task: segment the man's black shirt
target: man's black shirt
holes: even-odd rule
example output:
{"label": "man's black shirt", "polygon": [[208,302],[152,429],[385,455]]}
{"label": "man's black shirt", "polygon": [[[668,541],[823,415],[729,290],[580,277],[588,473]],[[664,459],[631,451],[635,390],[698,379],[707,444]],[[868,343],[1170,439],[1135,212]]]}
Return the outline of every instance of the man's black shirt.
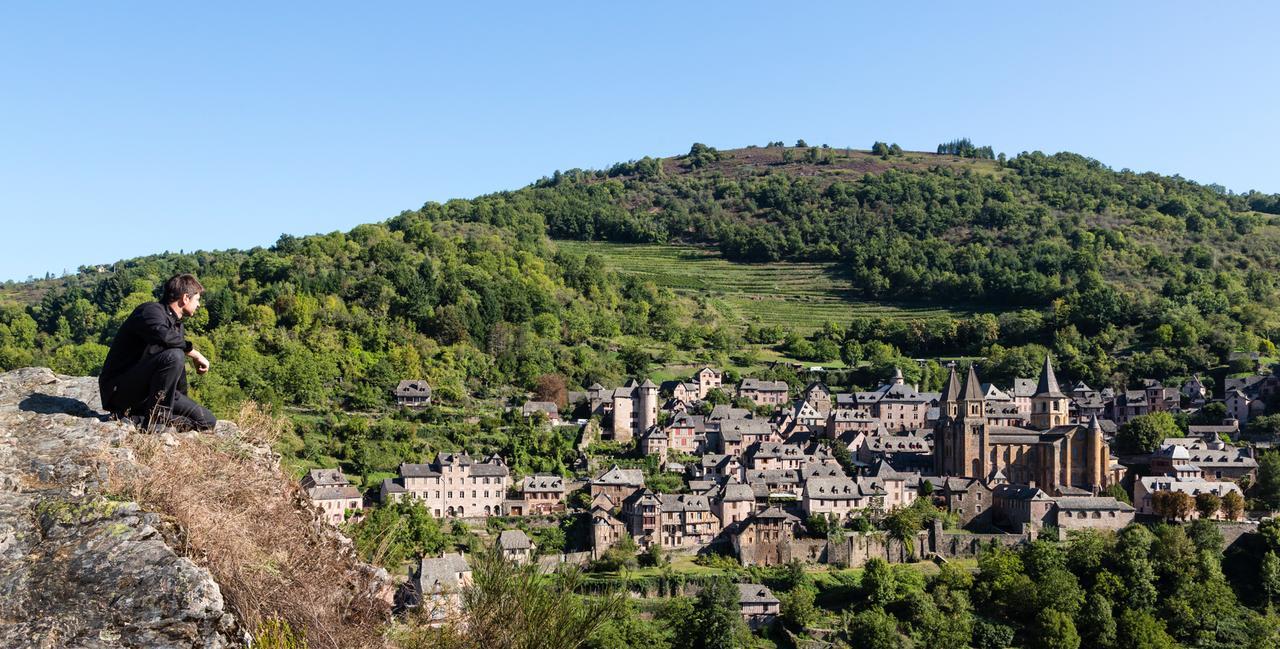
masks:
{"label": "man's black shirt", "polygon": [[138,306],[122,325],[115,337],[105,361],[99,380],[100,387],[104,387],[104,395],[109,393],[105,388],[112,380],[126,372],[132,366],[146,356],[170,348],[178,348],[188,353],[192,348],[192,343],[186,340],[183,325],[174,312],[166,305],[156,302],[148,302]]}

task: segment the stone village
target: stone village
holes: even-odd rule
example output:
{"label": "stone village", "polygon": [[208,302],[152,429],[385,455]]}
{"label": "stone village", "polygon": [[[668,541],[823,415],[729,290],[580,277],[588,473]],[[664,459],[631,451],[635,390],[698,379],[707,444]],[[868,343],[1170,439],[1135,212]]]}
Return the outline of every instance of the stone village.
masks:
{"label": "stone village", "polygon": [[[1148,379],[1139,390],[1116,391],[1060,382],[1048,356],[1037,378],[1020,378],[1004,388],[984,382],[971,365],[963,374],[953,366],[940,392],[926,392],[906,383],[900,370],[871,392],[834,393],[819,381],[794,394],[786,382],[745,378],[736,386],[724,385],[722,372],[704,366],[686,380],[658,385],[645,378],[612,389],[596,384],[568,398],[579,415],[585,443],[593,434],[655,458],[662,470],[681,477],[680,493],[661,493],[646,486],[645,471],[616,464],[583,467],[579,479],[533,474],[516,481],[503,458],[443,452],[428,464],[401,464],[398,477],[385,479],[376,496],[383,502],[415,498],[435,517],[482,523],[488,517],[575,514],[590,517],[590,547],[576,553],[542,558],[547,564],[591,561],[627,537],[638,549],[690,554],[717,552],[734,555],[743,565],[772,565],[795,560],[857,567],[873,556],[897,563],[919,556],[973,556],[985,543],[1018,544],[1049,531],[1061,535],[1080,528],[1119,530],[1139,516],[1243,518],[1242,482],[1254,479],[1258,467],[1253,447],[1230,443],[1280,390],[1280,377],[1269,374],[1227,380],[1221,399],[1228,415],[1219,425],[1191,426],[1189,436],[1165,439],[1158,451],[1144,456],[1119,456],[1113,447],[1117,427],[1138,416],[1159,412],[1194,412],[1214,399],[1197,376],[1175,388]],[[939,520],[908,544],[880,533],[816,537],[807,530],[817,522],[840,528],[860,516],[880,517],[911,504],[924,497],[951,514],[959,529],[945,529]],[[338,469],[313,469],[301,485],[325,519],[336,524],[363,511],[365,500]],[[407,587],[410,603],[437,602],[470,580],[465,556],[424,557]],[[763,585],[741,584],[744,619],[759,625],[778,613],[778,601]],[[505,557],[524,562],[535,560],[536,548],[524,531],[507,529],[496,540]],[[403,381],[395,393],[405,406],[429,404],[431,390],[423,382]],[[555,425],[563,422],[556,403],[530,401],[519,412]],[[1223,504],[1214,512],[1170,503],[1212,493]],[[702,404],[715,389],[727,394],[732,386],[739,406]],[[1114,497],[1119,487],[1134,505]]]}

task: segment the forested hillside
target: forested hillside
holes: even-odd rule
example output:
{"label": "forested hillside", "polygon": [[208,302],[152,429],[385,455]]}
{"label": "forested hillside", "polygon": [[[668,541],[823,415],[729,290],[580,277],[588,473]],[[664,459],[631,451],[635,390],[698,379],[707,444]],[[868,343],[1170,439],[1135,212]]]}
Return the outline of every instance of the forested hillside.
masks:
{"label": "forested hillside", "polygon": [[[1033,153],[988,159],[983,147],[945,145],[961,155],[913,153],[877,142],[876,152],[775,144],[723,152],[697,144],[683,157],[629,161],[606,170],[558,172],[521,190],[435,204],[344,233],[282,238],[269,248],[164,255],[128,260],[63,278],[0,287],[0,369],[40,363],[73,374],[96,372],[118,323],[174,271],[195,271],[207,287],[206,306],[188,328],[218,368],[195,384],[200,396],[223,412],[245,397],[302,407],[365,410],[387,405],[390,387],[400,378],[427,378],[445,404],[500,392],[503,385],[532,390],[545,375],[561,375],[570,387],[614,381],[664,362],[714,362],[746,369],[763,362],[758,352],[879,369],[906,355],[986,355],[987,374],[996,379],[1031,374],[1045,346],[1056,352],[1066,376],[1117,384],[1142,376],[1177,377],[1223,364],[1232,349],[1255,350],[1272,357],[1280,331],[1276,273],[1280,258],[1280,197],[1233,193],[1174,177],[1118,171],[1079,155]],[[740,326],[695,292],[680,294],[608,268],[601,256],[560,249],[548,238],[694,244],[716,248],[729,260],[823,262],[842,275],[857,299],[933,304],[976,316],[930,311],[918,318],[861,317],[825,325],[806,339],[777,325]]]}

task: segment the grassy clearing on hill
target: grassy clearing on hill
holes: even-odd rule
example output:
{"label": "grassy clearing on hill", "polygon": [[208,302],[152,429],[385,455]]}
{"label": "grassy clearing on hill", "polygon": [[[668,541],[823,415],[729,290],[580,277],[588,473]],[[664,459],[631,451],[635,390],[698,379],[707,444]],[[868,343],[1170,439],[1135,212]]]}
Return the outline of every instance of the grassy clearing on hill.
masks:
{"label": "grassy clearing on hill", "polygon": [[748,264],[729,261],[714,251],[691,246],[651,244],[624,244],[559,240],[555,244],[562,249],[582,254],[596,254],[603,257],[609,267],[622,274],[639,276],[684,295],[704,295],[718,308],[744,325],[752,321],[762,325],[779,325],[807,333],[820,328],[825,321],[844,324],[856,316],[881,316],[891,318],[920,318],[935,315],[971,315],[971,311],[960,308],[868,301],[855,297],[852,282],[832,263],[807,263],[785,262]]}

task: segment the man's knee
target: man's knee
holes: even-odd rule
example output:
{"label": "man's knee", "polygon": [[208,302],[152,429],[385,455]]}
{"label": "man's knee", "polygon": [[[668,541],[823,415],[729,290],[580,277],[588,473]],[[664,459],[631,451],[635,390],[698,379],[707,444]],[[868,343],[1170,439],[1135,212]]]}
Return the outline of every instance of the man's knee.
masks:
{"label": "man's knee", "polygon": [[157,354],[156,362],[164,366],[181,366],[184,362],[184,358],[185,354],[183,350],[178,348],[167,348]]}

